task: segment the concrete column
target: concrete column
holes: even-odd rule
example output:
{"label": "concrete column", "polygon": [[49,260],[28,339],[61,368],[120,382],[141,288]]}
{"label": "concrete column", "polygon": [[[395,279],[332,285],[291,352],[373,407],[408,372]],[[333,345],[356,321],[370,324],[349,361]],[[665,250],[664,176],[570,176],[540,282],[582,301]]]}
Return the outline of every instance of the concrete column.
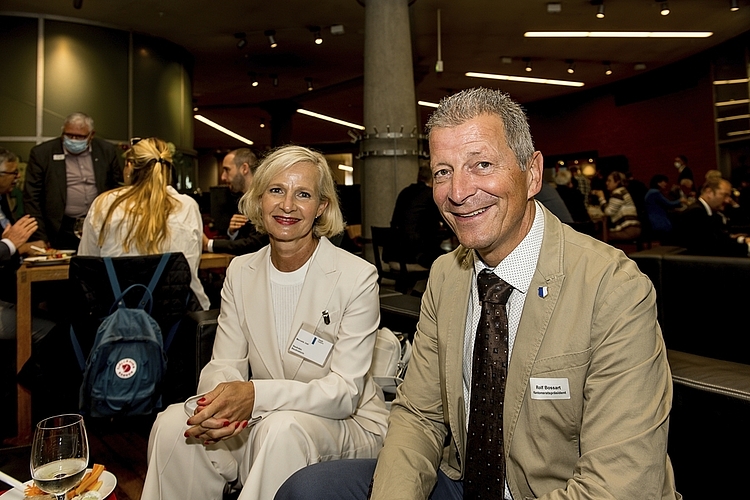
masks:
{"label": "concrete column", "polygon": [[359,2],[365,4],[364,97],[364,130],[361,147],[364,163],[364,170],[362,178],[363,194],[363,234],[370,238],[370,226],[388,226],[398,193],[406,186],[416,181],[418,168],[417,107],[415,95],[408,5],[410,0],[368,0]]}

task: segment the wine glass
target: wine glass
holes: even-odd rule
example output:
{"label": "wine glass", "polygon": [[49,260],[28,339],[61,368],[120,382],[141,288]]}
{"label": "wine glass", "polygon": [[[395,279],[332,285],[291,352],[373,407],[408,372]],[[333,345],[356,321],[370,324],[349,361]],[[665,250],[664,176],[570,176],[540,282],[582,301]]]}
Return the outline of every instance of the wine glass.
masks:
{"label": "wine glass", "polygon": [[81,481],[86,470],[89,458],[88,442],[83,417],[77,414],[66,414],[47,418],[37,424],[33,439],[30,464],[32,477],[36,486],[45,492],[56,496],[57,500],[64,500],[67,492],[77,486]]}

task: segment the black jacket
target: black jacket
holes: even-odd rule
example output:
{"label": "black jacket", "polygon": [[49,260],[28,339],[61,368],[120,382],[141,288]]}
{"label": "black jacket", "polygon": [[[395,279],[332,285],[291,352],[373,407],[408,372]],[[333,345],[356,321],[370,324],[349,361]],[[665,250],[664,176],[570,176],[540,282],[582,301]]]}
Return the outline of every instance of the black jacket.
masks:
{"label": "black jacket", "polygon": [[[32,239],[46,241],[56,246],[57,236],[63,220],[67,195],[67,179],[62,138],[56,138],[33,147],[26,170],[24,186],[24,207],[26,212],[37,219],[39,227]],[[94,167],[96,187],[99,194],[117,187],[121,179],[121,171],[115,147],[106,141],[93,137],[91,144],[91,151]]]}

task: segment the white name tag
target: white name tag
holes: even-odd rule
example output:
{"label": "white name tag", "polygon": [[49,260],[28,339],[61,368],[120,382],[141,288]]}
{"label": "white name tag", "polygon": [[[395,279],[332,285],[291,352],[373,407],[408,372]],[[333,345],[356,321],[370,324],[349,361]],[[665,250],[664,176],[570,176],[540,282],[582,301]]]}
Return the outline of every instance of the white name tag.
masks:
{"label": "white name tag", "polygon": [[65,154],[54,154],[53,157],[53,161],[64,161],[65,159]]}
{"label": "white name tag", "polygon": [[531,399],[540,400],[553,400],[570,399],[570,395],[569,382],[567,378],[532,378],[530,380]]}
{"label": "white name tag", "polygon": [[332,343],[307,331],[303,325],[298,332],[289,349],[290,353],[300,356],[321,366],[324,366],[327,358],[333,347]]}

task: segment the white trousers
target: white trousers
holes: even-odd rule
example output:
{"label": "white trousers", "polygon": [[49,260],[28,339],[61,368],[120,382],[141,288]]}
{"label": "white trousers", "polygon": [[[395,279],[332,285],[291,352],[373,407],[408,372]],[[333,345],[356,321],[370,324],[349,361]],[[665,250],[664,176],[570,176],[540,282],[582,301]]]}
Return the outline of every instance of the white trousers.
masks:
{"label": "white trousers", "polygon": [[345,458],[375,458],[382,446],[383,437],[369,432],[352,419],[335,420],[295,411],[282,411],[270,413],[254,426],[246,429],[237,436],[206,447],[198,440],[185,438],[187,416],[181,403],[170,406],[157,417],[150,435],[148,450],[148,469],[142,495],[142,500],[221,500],[225,485],[237,481],[237,487],[242,487],[239,500],[271,500],[284,481],[296,471],[312,463]]}

